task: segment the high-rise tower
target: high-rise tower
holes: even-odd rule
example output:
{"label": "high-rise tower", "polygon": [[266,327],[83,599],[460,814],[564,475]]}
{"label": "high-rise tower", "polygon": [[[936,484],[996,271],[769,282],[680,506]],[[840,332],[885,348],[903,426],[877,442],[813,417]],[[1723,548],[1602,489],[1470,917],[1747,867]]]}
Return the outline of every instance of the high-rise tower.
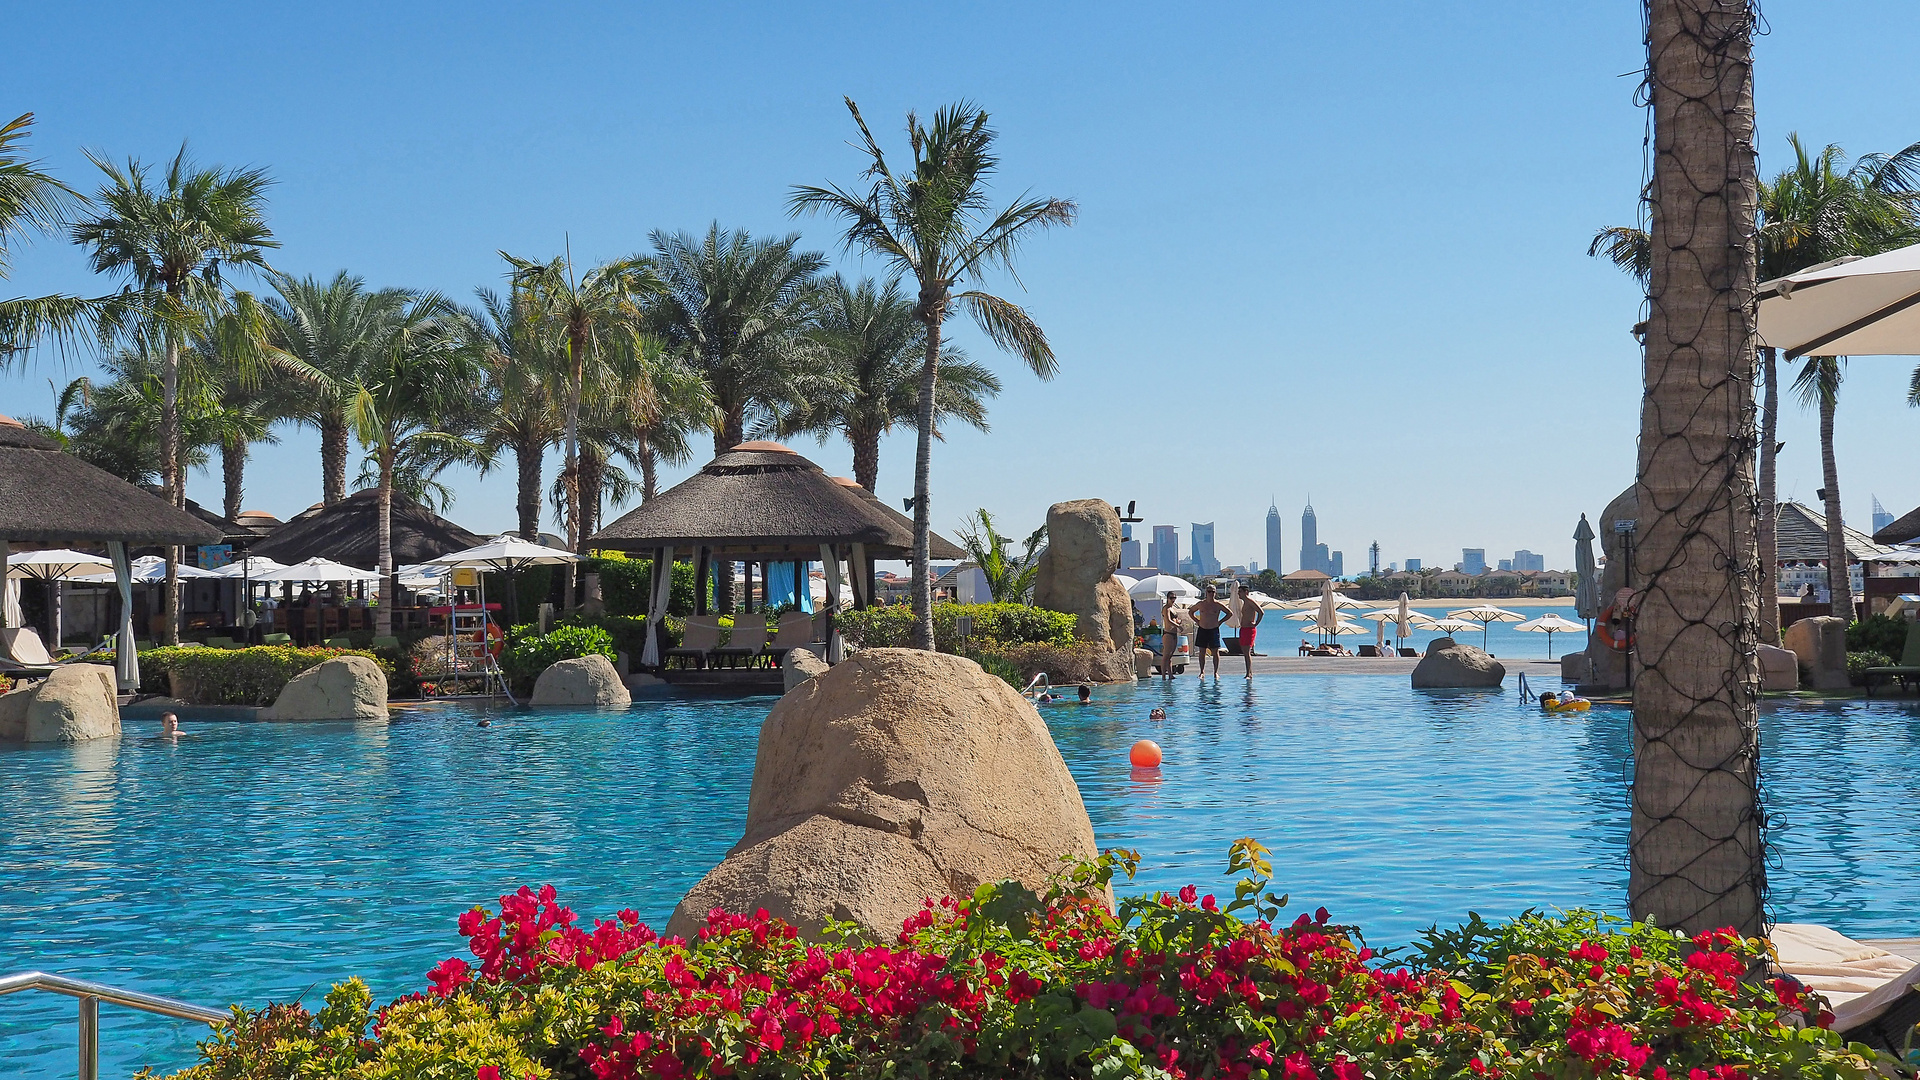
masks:
{"label": "high-rise tower", "polygon": [[1277,508],[1277,502],[1270,502],[1270,506],[1266,519],[1266,568],[1277,574],[1284,574],[1283,563],[1282,521],[1280,513]]}
{"label": "high-rise tower", "polygon": [[1214,523],[1191,523],[1191,541],[1192,559],[1197,575],[1213,575],[1218,573],[1221,565],[1214,554]]}
{"label": "high-rise tower", "polygon": [[1301,548],[1299,564],[1300,569],[1325,570],[1319,564],[1319,555],[1317,549],[1317,524],[1314,510],[1309,500],[1304,510],[1301,520]]}

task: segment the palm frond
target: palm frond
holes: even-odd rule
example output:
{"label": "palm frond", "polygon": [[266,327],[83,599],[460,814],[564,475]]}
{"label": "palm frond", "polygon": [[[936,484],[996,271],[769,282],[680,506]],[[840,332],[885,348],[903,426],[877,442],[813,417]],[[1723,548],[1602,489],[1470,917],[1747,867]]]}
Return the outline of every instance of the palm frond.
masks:
{"label": "palm frond", "polygon": [[1057,370],[1057,361],[1043,331],[1022,308],[1002,298],[978,291],[970,291],[954,295],[954,302],[967,311],[985,334],[997,345],[1022,357],[1035,375],[1044,380],[1051,379]]}

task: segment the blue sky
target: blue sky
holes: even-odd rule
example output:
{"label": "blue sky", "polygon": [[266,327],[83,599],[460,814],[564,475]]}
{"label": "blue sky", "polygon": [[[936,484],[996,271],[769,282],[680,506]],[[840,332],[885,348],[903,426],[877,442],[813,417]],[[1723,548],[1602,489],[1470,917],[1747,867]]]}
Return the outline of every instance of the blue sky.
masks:
{"label": "blue sky", "polygon": [[[269,168],[278,268],[470,294],[503,283],[497,249],[544,258],[569,238],[582,262],[642,251],[650,229],[796,232],[855,274],[828,223],[788,219],[783,200],[791,184],[857,179],[844,94],[895,147],[903,113],[968,97],[988,109],[1003,135],[1002,201],[1025,189],[1079,200],[1081,224],[1033,242],[1008,289],[1050,332],[1062,373],[1042,384],[967,328],[960,340],[1004,376],[989,435],[959,430],[935,450],[935,525],[948,530],[982,506],[1022,535],[1063,498],[1137,499],[1148,524],[1215,520],[1223,560],[1261,559],[1265,508],[1278,499],[1293,569],[1300,507],[1311,495],[1325,539],[1358,568],[1375,539],[1387,560],[1452,564],[1463,546],[1546,552],[1550,566],[1570,562],[1572,525],[1631,483],[1638,420],[1637,291],[1625,276],[1584,253],[1596,227],[1635,220],[1644,115],[1631,101],[1642,51],[1637,4],[1273,5],[1187,9],[1162,5],[306,5],[299,10],[215,3],[166,8],[34,5],[14,10],[0,106],[39,115],[32,151],[83,191],[97,184],[81,148],[159,161],[188,139],[201,161]],[[1920,141],[1920,71],[1910,60],[1920,9],[1901,2],[1772,0],[1756,54],[1762,172],[1782,167],[1788,131],[1861,153]],[[1911,361],[1860,358],[1843,390],[1837,446],[1849,521],[1865,526],[1870,494],[1901,514],[1920,500],[1909,454],[1920,414],[1903,403]],[[246,505],[285,515],[319,499],[317,438],[290,428],[252,464]],[[46,238],[16,256],[9,294],[97,289],[77,248]],[[0,413],[50,415],[50,386],[92,366],[44,355],[0,376]],[[510,469],[456,476],[454,519],[480,532],[512,527]],[[1780,491],[1809,501],[1820,482],[1814,417],[1795,405],[1784,413]],[[911,490],[911,432],[883,444],[880,495],[894,501]],[[843,442],[796,445],[838,475],[852,468]],[[195,474],[188,494],[217,506],[218,478]]]}

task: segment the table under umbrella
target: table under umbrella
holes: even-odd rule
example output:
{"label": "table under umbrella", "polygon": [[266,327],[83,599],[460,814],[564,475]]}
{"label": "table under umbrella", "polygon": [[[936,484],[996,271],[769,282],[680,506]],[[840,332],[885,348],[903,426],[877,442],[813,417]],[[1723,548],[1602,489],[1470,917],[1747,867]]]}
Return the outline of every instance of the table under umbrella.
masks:
{"label": "table under umbrella", "polygon": [[1483,634],[1483,651],[1488,646],[1487,628],[1493,622],[1517,622],[1525,620],[1524,614],[1488,605],[1479,605],[1474,607],[1451,611],[1447,613],[1449,619],[1464,619],[1480,624]]}

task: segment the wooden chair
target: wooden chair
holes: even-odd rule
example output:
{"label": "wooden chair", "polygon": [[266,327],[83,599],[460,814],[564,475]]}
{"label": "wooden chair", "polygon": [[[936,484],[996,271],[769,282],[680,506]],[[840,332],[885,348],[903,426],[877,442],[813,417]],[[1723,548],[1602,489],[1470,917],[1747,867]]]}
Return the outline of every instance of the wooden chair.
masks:
{"label": "wooden chair", "polygon": [[[751,667],[760,658],[766,655],[768,644],[768,634],[766,624],[754,615],[736,615],[736,624],[725,647],[712,650],[710,654],[716,660],[724,658],[734,667],[741,660]],[[737,621],[743,618],[748,620],[748,625],[743,626]]]}
{"label": "wooden chair", "polygon": [[686,620],[682,646],[669,649],[662,658],[663,667],[675,658],[693,662],[693,666],[707,667],[712,651],[719,647],[720,635],[717,616],[691,616]]}

